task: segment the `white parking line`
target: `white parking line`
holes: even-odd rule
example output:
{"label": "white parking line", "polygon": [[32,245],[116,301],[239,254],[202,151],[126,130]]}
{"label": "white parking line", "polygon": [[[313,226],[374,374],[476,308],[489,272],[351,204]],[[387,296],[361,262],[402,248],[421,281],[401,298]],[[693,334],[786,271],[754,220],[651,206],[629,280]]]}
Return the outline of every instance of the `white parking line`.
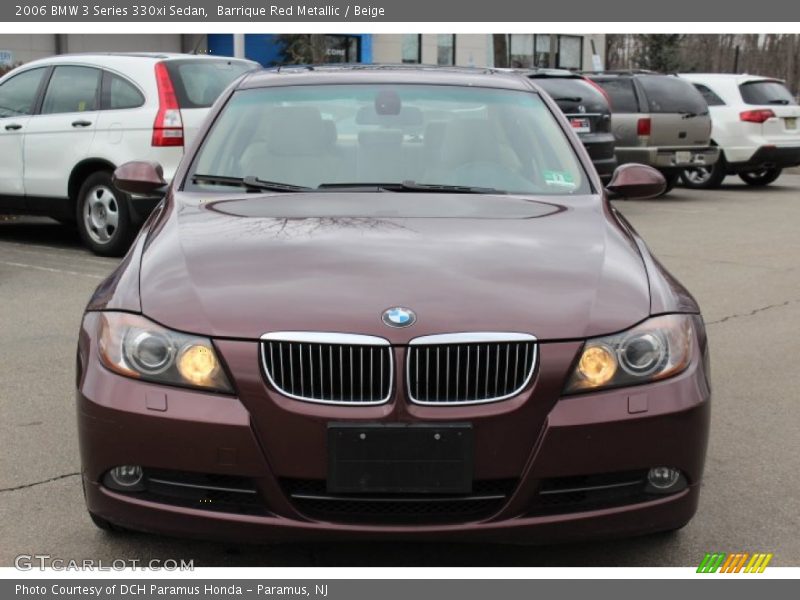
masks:
{"label": "white parking line", "polygon": [[80,258],[82,262],[91,263],[101,265],[109,265],[113,264],[117,261],[111,257],[107,259],[94,257],[83,250],[78,248],[64,248],[56,246],[42,245],[33,246],[29,244],[0,240],[0,247],[8,246],[10,250],[18,252],[24,252],[40,256],[59,257],[71,257]]}
{"label": "white parking line", "polygon": [[98,275],[82,272],[73,271],[30,264],[5,261],[0,261],[0,265],[4,265],[14,267],[39,270],[70,275],[74,275],[96,279],[105,279],[104,275]]}

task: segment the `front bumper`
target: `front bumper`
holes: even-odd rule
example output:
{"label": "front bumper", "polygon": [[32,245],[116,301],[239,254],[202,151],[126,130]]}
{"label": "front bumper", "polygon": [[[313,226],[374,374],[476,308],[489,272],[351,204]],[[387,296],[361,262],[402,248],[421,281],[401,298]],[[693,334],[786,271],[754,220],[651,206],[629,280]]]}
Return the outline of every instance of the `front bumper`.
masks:
{"label": "front bumper", "polygon": [[720,154],[719,148],[712,146],[702,147],[690,146],[688,147],[617,147],[615,151],[619,164],[638,163],[645,164],[660,169],[680,169],[688,167],[709,166],[717,162]]}
{"label": "front bumper", "polygon": [[[478,540],[502,542],[541,543],[634,535],[677,528],[689,521],[697,507],[708,434],[710,394],[702,362],[698,358],[687,371],[672,379],[647,385],[557,399],[539,428],[531,427],[530,453],[521,460],[512,493],[490,515],[458,522],[436,523],[411,521],[400,524],[345,522],[308,516],[288,495],[278,470],[313,470],[318,460],[300,455],[288,467],[255,425],[257,418],[240,398],[148,384],[114,375],[99,364],[93,352],[83,353],[77,401],[83,479],[88,510],[110,522],[137,530],[196,538],[260,542],[319,539],[363,539]],[[102,484],[103,476],[113,466],[136,463],[150,468],[243,477],[253,481],[265,509],[257,515],[222,511],[157,501],[137,494],[113,492]],[[573,476],[639,471],[662,465],[679,468],[685,475],[689,487],[673,495],[642,497],[611,505],[565,510],[541,510],[540,493],[544,481]],[[505,462],[504,453],[513,443],[503,437],[526,404],[538,402],[547,392],[546,371],[519,398],[462,411],[475,410],[476,441],[482,439],[488,428],[493,432],[489,444],[476,447],[476,471],[492,472],[494,462]],[[305,417],[323,427],[329,421],[352,420],[353,409],[338,407],[310,407],[340,417]],[[239,387],[242,399],[259,393],[262,403],[272,403],[271,394],[248,384]],[[552,344],[560,348],[562,358],[578,351],[580,344]],[[456,407],[425,408],[437,412],[439,421]],[[308,438],[308,447],[322,442]],[[463,411],[454,420],[464,421]],[[303,402],[299,410],[311,410]]]}

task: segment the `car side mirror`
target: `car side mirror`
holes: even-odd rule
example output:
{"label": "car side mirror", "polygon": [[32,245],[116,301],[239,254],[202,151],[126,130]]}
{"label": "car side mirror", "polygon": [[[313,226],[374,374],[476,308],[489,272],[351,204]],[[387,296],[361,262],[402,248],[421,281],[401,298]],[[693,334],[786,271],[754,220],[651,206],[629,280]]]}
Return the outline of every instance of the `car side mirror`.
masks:
{"label": "car side mirror", "polygon": [[162,196],[166,193],[167,183],[164,179],[162,166],[156,162],[140,161],[131,161],[120,166],[113,172],[112,181],[117,189],[130,194],[144,196]]}
{"label": "car side mirror", "polygon": [[610,182],[606,187],[609,199],[621,198],[628,199],[643,199],[652,198],[663,194],[666,189],[666,182],[664,176],[657,170],[647,165],[631,163],[622,165],[616,168]]}

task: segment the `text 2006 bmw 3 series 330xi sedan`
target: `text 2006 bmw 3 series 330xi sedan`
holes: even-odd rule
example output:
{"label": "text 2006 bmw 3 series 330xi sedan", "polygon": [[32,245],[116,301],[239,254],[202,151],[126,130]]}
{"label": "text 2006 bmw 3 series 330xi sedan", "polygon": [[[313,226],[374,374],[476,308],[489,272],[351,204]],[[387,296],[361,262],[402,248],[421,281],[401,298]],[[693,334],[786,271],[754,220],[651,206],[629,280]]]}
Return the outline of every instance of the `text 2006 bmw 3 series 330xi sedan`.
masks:
{"label": "text 2006 bmw 3 series 330xi sedan", "polygon": [[472,69],[348,67],[264,71],[245,75],[222,96],[168,189],[156,163],[130,162],[115,172],[115,185],[136,196],[166,195],[115,272],[98,287],[84,314],[78,346],[77,405],[85,502],[96,525],[202,538],[262,542],[335,538],[362,539],[479,540],[530,544],[680,529],[696,512],[708,435],[710,394],[706,335],[698,306],[687,290],[663,268],[608,199],[653,197],[664,189],[663,177],[641,164],[620,166],[606,190],[558,107],[529,80],[514,74]]}

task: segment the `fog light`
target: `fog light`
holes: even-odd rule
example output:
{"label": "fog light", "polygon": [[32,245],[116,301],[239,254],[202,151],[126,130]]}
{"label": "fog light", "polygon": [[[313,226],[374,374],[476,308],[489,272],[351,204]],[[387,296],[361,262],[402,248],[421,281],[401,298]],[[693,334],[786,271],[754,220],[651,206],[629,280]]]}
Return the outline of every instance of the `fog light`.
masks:
{"label": "fog light", "polygon": [[107,486],[116,489],[124,491],[135,491],[142,488],[143,472],[141,466],[129,465],[115,467],[110,470],[106,479]]}
{"label": "fog light", "polygon": [[682,480],[680,471],[676,469],[668,467],[653,467],[648,473],[648,481],[651,486],[657,490],[662,492],[671,491],[678,486],[679,482]]}

